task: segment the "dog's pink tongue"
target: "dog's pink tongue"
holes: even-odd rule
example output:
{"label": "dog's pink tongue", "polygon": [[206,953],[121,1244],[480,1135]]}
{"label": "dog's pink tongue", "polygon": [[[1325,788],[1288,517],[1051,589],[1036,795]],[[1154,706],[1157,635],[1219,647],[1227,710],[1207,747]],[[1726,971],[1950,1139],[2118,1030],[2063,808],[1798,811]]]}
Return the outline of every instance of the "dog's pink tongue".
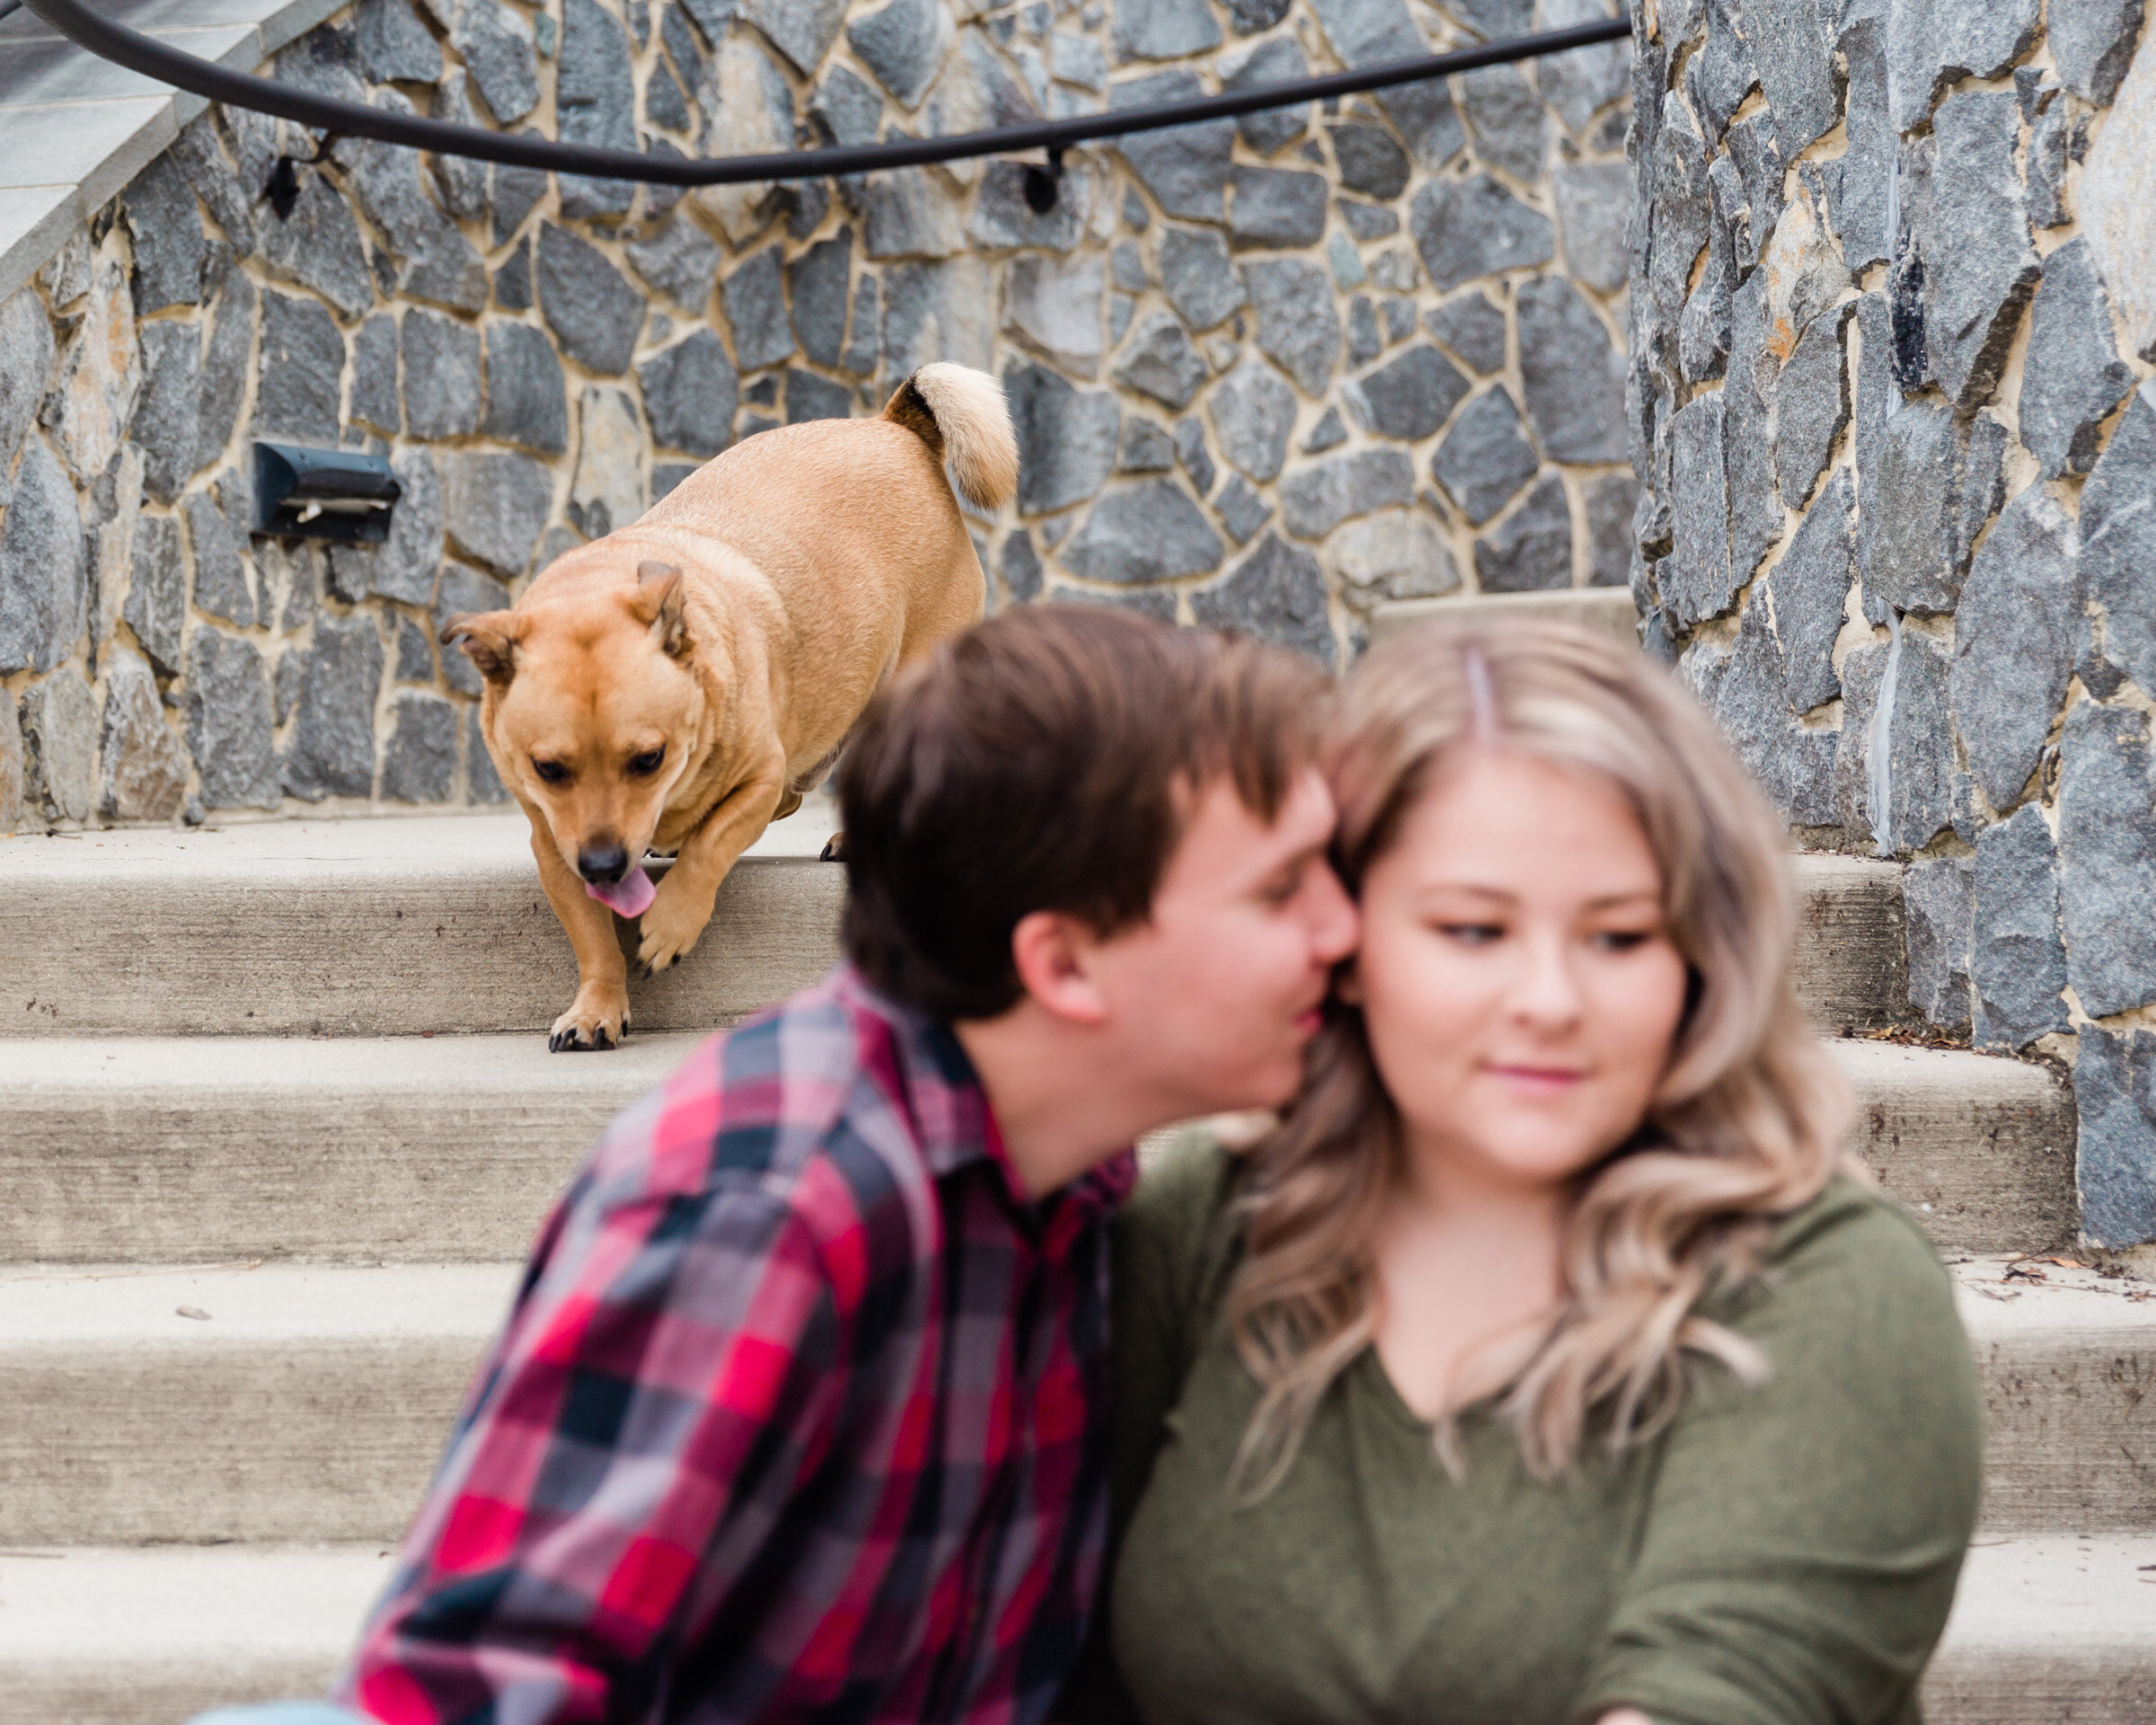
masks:
{"label": "dog's pink tongue", "polygon": [[656,898],[656,888],[646,872],[641,868],[632,868],[618,882],[610,884],[588,883],[588,894],[625,918],[637,919]]}

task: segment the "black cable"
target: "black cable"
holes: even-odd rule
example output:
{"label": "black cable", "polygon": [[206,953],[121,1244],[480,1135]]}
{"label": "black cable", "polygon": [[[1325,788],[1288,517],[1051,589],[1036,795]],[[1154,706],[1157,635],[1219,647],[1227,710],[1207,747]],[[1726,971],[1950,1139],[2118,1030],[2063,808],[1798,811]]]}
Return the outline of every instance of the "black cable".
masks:
{"label": "black cable", "polygon": [[349,137],[362,137],[433,152],[594,178],[690,186],[824,178],[988,155],[1047,150],[1052,161],[1072,145],[1375,90],[1617,40],[1630,31],[1624,18],[1212,97],[943,137],[704,160],[581,146],[403,115],[314,93],[188,55],[94,13],[80,0],[21,0],[51,28],[102,58],[209,100]]}

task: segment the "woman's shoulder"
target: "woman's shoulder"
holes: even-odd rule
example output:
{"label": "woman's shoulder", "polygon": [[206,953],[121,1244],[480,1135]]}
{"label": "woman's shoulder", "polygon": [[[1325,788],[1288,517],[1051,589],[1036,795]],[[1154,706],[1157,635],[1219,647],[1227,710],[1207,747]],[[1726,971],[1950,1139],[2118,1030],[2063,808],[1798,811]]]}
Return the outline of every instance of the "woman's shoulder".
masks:
{"label": "woman's shoulder", "polygon": [[1760,1325],[1783,1331],[1793,1325],[1840,1334],[1845,1344],[1860,1347],[1867,1333],[1884,1347],[1897,1348],[1931,1332],[1960,1343],[1951,1278],[1914,1218],[1886,1195],[1849,1177],[1837,1177],[1815,1199],[1775,1225],[1757,1277],[1730,1297],[1729,1322],[1740,1330]]}
{"label": "woman's shoulder", "polygon": [[1231,1148],[1222,1130],[1207,1123],[1178,1129],[1161,1145],[1141,1151],[1141,1172],[1135,1190],[1123,1206],[1116,1224],[1118,1261],[1151,1279],[1165,1279],[1186,1296],[1194,1289],[1206,1264],[1220,1260],[1232,1231],[1230,1211],[1242,1172],[1241,1145]]}

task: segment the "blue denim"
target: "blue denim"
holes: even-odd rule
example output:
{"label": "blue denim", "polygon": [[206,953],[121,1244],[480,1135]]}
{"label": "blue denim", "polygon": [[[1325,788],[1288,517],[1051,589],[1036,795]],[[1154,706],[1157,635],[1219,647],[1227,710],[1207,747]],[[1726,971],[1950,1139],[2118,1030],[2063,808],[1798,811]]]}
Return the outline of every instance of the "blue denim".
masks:
{"label": "blue denim", "polygon": [[189,1725],[370,1725],[364,1716],[322,1701],[287,1701],[222,1708],[197,1716]]}

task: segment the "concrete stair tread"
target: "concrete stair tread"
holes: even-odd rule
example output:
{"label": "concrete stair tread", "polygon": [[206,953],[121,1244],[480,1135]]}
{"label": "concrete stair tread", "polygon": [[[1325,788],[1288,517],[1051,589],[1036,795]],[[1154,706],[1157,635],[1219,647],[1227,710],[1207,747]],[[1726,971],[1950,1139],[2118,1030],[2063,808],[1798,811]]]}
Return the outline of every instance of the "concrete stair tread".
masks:
{"label": "concrete stair tread", "polygon": [[[349,1649],[363,1615],[391,1572],[391,1553],[378,1543],[335,1545],[51,1549],[0,1553],[0,1721],[69,1719],[78,1725],[174,1725],[202,1705],[318,1692]],[[1929,1715],[1941,1725],[1997,1725],[2053,1717],[2028,1704],[2045,1678],[2075,1700],[2071,1717],[2090,1725],[2126,1725],[2156,1703],[2156,1668],[2147,1657],[2156,1593],[2140,1566],[2156,1562],[2156,1539],[2044,1538],[1980,1539],[1970,1551],[1952,1617],[1926,1685]],[[2026,1674],[2002,1694],[2001,1668]]]}

